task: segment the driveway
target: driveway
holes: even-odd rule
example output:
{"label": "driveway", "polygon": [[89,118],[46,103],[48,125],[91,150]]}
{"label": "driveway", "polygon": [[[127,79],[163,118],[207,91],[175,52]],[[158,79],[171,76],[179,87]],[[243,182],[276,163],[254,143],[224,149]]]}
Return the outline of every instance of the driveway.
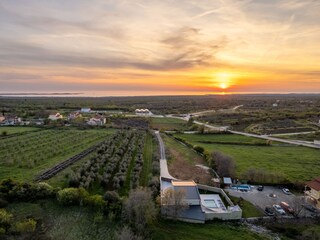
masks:
{"label": "driveway", "polygon": [[[293,194],[289,195],[283,193],[282,190],[277,187],[267,186],[265,186],[263,191],[259,191],[257,190],[257,186],[253,186],[252,190],[247,192],[242,192],[237,190],[229,189],[224,189],[231,195],[229,196],[240,197],[250,202],[262,210],[264,210],[266,206],[271,206],[271,208],[273,204],[279,204],[283,201],[286,202],[295,209],[300,208],[298,207],[294,207],[298,205],[300,206],[302,202],[301,199],[299,202],[299,199],[303,198],[303,196],[297,196]],[[309,212],[304,209],[302,209],[299,215],[300,216],[309,216],[311,212]],[[269,196],[271,194],[275,194],[277,198],[273,198]]]}

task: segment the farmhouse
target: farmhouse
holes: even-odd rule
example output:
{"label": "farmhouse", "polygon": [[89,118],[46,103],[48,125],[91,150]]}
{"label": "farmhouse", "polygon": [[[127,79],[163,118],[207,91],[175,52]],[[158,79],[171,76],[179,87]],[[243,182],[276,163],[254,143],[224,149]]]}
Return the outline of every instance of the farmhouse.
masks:
{"label": "farmhouse", "polygon": [[5,119],[6,118],[2,115],[0,115],[0,123],[4,121]]}
{"label": "farmhouse", "polygon": [[68,120],[71,121],[78,118],[82,117],[82,116],[80,112],[72,112],[74,113],[70,113],[68,116]]}
{"label": "farmhouse", "polygon": [[101,126],[105,124],[106,124],[106,118],[102,116],[98,115],[97,115],[94,117],[90,118],[89,122],[88,120],[87,123],[88,125],[93,126]]}
{"label": "farmhouse", "polygon": [[[219,188],[196,184],[194,181],[182,181],[173,179],[161,178],[161,214],[169,218],[176,218],[183,221],[199,223],[203,223],[206,221],[215,219],[228,220],[234,220],[241,219],[242,211],[239,206],[235,206],[223,190]],[[212,192],[212,194],[200,194],[199,189]],[[168,192],[174,192],[168,202]],[[221,197],[223,197],[228,205],[227,208],[221,198]],[[181,205],[181,207],[177,209],[177,205]]]}
{"label": "farmhouse", "polygon": [[48,118],[50,120],[55,121],[59,119],[63,119],[63,117],[60,113],[56,113],[54,114],[50,114]]}
{"label": "farmhouse", "polygon": [[135,112],[136,115],[143,116],[147,116],[152,115],[152,112],[148,109],[136,109]]}
{"label": "farmhouse", "polygon": [[306,186],[311,189],[305,192],[306,194],[315,205],[318,208],[320,208],[320,177],[316,179],[315,179],[312,181],[307,182],[306,185]]}

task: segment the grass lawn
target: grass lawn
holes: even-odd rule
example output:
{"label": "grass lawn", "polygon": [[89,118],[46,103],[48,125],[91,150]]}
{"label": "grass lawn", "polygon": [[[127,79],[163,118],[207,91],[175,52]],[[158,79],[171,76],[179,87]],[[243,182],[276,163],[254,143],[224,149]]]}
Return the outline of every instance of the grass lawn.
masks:
{"label": "grass lawn", "polygon": [[292,140],[296,140],[309,141],[313,142],[315,140],[320,140],[320,131],[318,131],[314,133],[305,134],[289,135],[285,135],[275,136],[278,138],[288,139]]}
{"label": "grass lawn", "polygon": [[179,179],[186,180],[194,180],[197,182],[204,184],[209,184],[212,177],[211,173],[205,169],[195,165],[206,165],[204,158],[188,147],[182,144],[173,138],[166,135],[167,134],[161,134],[166,147],[168,162],[168,169],[171,175]]}
{"label": "grass lawn", "polygon": [[150,178],[152,174],[152,164],[153,152],[156,147],[154,144],[152,136],[149,132],[146,136],[145,144],[144,149],[143,155],[144,161],[140,179],[140,185],[145,187],[149,185],[148,184]]}
{"label": "grass lawn", "polygon": [[210,223],[202,224],[195,224],[171,221],[159,220],[153,228],[154,233],[153,234],[152,239],[157,240],[164,240],[162,239],[171,240],[203,240],[207,239],[209,240],[213,239],[218,240],[224,240],[229,239],[236,240],[240,240],[244,239],[248,240],[269,239],[265,237],[251,232],[247,229],[241,225],[233,226],[229,223],[214,222]]}
{"label": "grass lawn", "polygon": [[34,131],[41,130],[40,128],[32,127],[10,126],[0,126],[0,136],[5,135],[2,133],[6,132],[6,135],[19,134],[31,131]]}
{"label": "grass lawn", "polygon": [[53,239],[76,240],[94,239],[98,240],[107,239],[111,239],[114,237],[114,233],[117,226],[115,222],[111,222],[101,216],[88,208],[86,208],[75,206],[65,207],[61,206],[54,200],[44,200],[34,203],[20,203],[10,204],[7,208],[7,210],[15,215],[15,220],[21,220],[27,217],[32,217],[38,220],[37,229],[33,237],[27,239]]}
{"label": "grass lawn", "polygon": [[[264,213],[258,208],[251,203],[243,199],[242,200],[239,204],[243,212],[242,211],[242,216],[243,218],[258,217],[263,217],[264,215]],[[239,198],[230,196],[229,197],[234,204],[238,204]]]}
{"label": "grass lawn", "polygon": [[[316,177],[320,176],[320,169],[319,158],[320,154],[319,150],[305,147],[275,143],[270,146],[240,145],[232,144],[229,142],[242,143],[265,141],[244,136],[227,134],[226,135],[208,134],[200,135],[202,134],[175,134],[176,137],[182,138],[194,145],[198,145],[204,147],[208,152],[219,151],[233,157],[236,163],[236,171],[238,176],[241,177],[241,174],[246,172],[249,168],[263,169],[283,175],[293,182],[298,181],[302,182],[310,180]],[[215,143],[201,143],[204,141],[211,141]],[[227,142],[229,144],[223,144],[223,142]]]}
{"label": "grass lawn", "polygon": [[156,129],[162,130],[164,131],[177,130],[181,131],[188,130],[189,128],[186,121],[179,119],[171,118],[167,118],[163,117],[165,118],[151,118],[151,128]]}
{"label": "grass lawn", "polygon": [[112,133],[115,131],[112,129],[103,129],[99,130],[46,130],[27,133],[25,134],[4,139],[0,139],[0,180],[8,178],[21,181],[28,181],[32,179],[41,172],[69,158],[95,144],[102,141]]}

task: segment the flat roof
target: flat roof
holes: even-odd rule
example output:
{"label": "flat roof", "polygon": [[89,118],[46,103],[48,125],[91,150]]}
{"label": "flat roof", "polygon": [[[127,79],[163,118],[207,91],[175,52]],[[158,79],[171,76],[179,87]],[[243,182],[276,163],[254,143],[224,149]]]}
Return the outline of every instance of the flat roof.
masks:
{"label": "flat roof", "polygon": [[193,181],[172,181],[172,185],[175,186],[197,186],[197,184]]}

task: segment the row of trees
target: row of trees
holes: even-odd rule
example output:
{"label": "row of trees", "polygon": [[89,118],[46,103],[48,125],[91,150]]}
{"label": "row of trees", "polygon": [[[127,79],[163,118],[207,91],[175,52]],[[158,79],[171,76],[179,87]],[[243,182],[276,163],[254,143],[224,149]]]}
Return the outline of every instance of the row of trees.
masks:
{"label": "row of trees", "polygon": [[71,186],[79,187],[90,188],[94,182],[98,182],[103,188],[118,190],[126,184],[129,184],[128,188],[136,188],[139,184],[139,179],[143,164],[143,155],[144,143],[146,135],[145,131],[118,131],[114,136],[108,140],[99,148],[94,156],[84,164],[82,166],[71,178],[70,183]]}

